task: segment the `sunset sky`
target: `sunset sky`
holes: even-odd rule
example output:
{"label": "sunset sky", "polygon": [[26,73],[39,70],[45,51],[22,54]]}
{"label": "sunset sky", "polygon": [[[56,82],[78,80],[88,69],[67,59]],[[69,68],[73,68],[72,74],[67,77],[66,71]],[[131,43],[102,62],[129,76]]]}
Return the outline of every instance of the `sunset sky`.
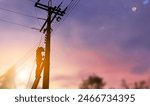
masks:
{"label": "sunset sky", "polygon": [[[55,32],[52,33],[51,63],[51,81],[50,88],[78,88],[80,83],[90,75],[97,75],[103,78],[107,85],[107,89],[112,87],[116,88],[120,87],[122,79],[126,79],[129,82],[140,81],[138,80],[148,79],[150,76],[150,1],[148,0],[81,0],[77,6],[60,26],[53,29]],[[7,23],[2,21],[1,20],[6,20],[12,22],[17,23],[28,26],[37,28],[41,28],[44,21],[39,20],[32,18],[19,15],[1,9],[2,8],[30,15],[35,16],[46,18],[46,12],[34,7],[34,0],[10,0],[0,0],[0,66],[0,75],[4,74],[5,72],[32,48],[38,43],[41,37],[42,33],[35,30],[12,24]],[[17,78],[21,78],[19,79],[26,84],[29,78],[29,75],[32,69],[35,58],[35,53],[33,50],[33,55],[27,58],[28,60],[23,64],[16,65],[17,71]],[[70,0],[64,0],[62,8],[64,8],[68,4]],[[59,4],[62,0],[54,0],[53,4]],[[34,79],[34,69],[32,73],[32,77],[31,80]],[[45,3],[49,0],[40,0],[45,2]],[[24,77],[19,77],[22,75]]]}

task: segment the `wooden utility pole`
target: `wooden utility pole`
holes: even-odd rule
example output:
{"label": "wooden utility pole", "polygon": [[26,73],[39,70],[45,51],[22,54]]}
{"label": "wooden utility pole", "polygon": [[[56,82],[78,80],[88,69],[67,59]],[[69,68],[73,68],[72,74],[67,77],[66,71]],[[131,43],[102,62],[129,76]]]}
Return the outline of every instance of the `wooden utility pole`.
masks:
{"label": "wooden utility pole", "polygon": [[[52,7],[52,0],[49,0],[48,5],[47,5],[40,3],[40,0],[39,0],[35,3],[35,7],[39,8],[43,10],[47,11],[48,15],[48,17],[40,30],[41,33],[43,30],[44,34],[46,31],[45,40],[45,55],[44,60],[42,64],[39,69],[40,74],[42,73],[42,70],[44,70],[43,77],[43,87],[41,88],[45,89],[49,89],[49,87],[50,81],[49,83],[50,77],[49,77],[50,75],[50,50],[51,44],[50,46],[51,40],[51,26],[52,22],[56,19],[58,21],[60,20],[62,16],[64,16],[66,9],[67,11],[67,7],[63,10],[61,10],[61,7],[60,9],[62,2],[59,6],[55,7],[57,6]],[[39,74],[39,77],[36,78],[32,87],[32,89],[36,89],[40,79],[40,76]],[[47,26],[45,25],[47,24]],[[45,27],[46,26],[46,29]]]}

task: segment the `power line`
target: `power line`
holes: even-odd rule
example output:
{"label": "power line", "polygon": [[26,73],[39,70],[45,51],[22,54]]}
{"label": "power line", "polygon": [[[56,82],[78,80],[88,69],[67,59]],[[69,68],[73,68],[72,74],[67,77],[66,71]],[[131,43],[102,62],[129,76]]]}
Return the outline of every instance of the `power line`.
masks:
{"label": "power line", "polygon": [[68,11],[67,9],[68,12],[61,21],[62,22],[60,22],[56,25],[56,29],[54,30],[54,34],[55,32],[66,19],[70,14],[73,10],[78,4],[80,1],[81,0],[75,0],[77,1],[72,0],[69,4],[68,7]]}
{"label": "power line", "polygon": [[[38,47],[41,42],[41,38],[40,41],[39,41],[31,48],[30,49],[30,50],[23,55],[20,59],[17,59],[19,60],[15,62],[11,67],[14,66],[20,66],[24,64],[35,52],[37,47]],[[41,36],[42,36],[42,35],[41,34]],[[9,67],[9,69],[10,69],[10,68]]]}
{"label": "power line", "polygon": [[35,1],[33,0],[27,0],[27,1],[35,3]]}
{"label": "power line", "polygon": [[[36,16],[37,17],[38,17],[38,14],[36,8],[34,7],[35,12]],[[39,23],[39,18],[37,18],[37,23],[38,21],[39,26],[41,26],[40,21]]]}
{"label": "power line", "polygon": [[65,19],[72,11],[78,4],[80,1],[81,0],[73,0],[69,3],[68,8],[66,12],[68,12],[66,16],[65,15]]}
{"label": "power line", "polygon": [[28,85],[29,86],[32,75],[35,64],[34,64],[36,61],[36,59],[34,59],[32,69],[31,67],[31,72],[30,72],[28,81],[26,87],[26,89],[28,89]]}
{"label": "power line", "polygon": [[2,19],[0,19],[0,21],[5,22],[10,24],[14,24],[15,25],[20,26],[31,29],[37,29],[26,25],[25,25],[18,23],[13,22]]}
{"label": "power line", "polygon": [[78,4],[80,0],[76,0],[76,1],[73,0],[69,3],[67,11],[69,12],[65,15],[65,17],[60,21],[62,22],[58,23],[57,27],[58,25],[58,27],[62,24],[72,11],[77,5]]}
{"label": "power line", "polygon": [[[58,27],[62,24],[69,15],[71,12],[76,6],[79,2],[81,0],[78,0],[74,1],[76,0],[71,0],[71,1],[68,6],[68,11],[67,9],[68,13],[66,16],[64,16],[63,20],[56,25]],[[37,20],[41,18],[38,18],[36,9],[35,12],[36,10],[36,16],[34,16],[22,13],[7,9],[0,7],[0,10],[2,10],[10,12],[21,15],[32,18],[36,18]],[[8,23],[17,25],[32,29],[39,30],[39,29],[31,27],[21,24],[9,21],[2,19],[0,19],[0,21],[7,22]],[[34,2],[36,1],[30,0],[27,1]],[[38,20],[38,22],[40,26],[40,22]],[[58,29],[57,27],[56,30]],[[63,1],[65,0],[61,0]]]}
{"label": "power line", "polygon": [[22,13],[11,10],[0,7],[0,10],[2,10],[14,13],[20,15],[32,18],[34,18],[38,19],[39,17],[34,16]]}
{"label": "power line", "polygon": [[80,1],[81,0],[76,0],[76,1],[72,6],[71,8],[70,6],[70,11],[68,12],[68,16],[78,4]]}

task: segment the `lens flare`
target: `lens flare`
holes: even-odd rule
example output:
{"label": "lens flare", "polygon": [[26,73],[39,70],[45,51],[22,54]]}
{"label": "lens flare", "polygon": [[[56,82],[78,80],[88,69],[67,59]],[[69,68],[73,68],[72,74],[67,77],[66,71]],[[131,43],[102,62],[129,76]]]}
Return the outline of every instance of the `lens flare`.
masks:
{"label": "lens flare", "polygon": [[143,3],[143,5],[145,5],[149,4],[149,0],[144,0]]}
{"label": "lens flare", "polygon": [[137,7],[132,7],[132,11],[135,12],[137,11]]}

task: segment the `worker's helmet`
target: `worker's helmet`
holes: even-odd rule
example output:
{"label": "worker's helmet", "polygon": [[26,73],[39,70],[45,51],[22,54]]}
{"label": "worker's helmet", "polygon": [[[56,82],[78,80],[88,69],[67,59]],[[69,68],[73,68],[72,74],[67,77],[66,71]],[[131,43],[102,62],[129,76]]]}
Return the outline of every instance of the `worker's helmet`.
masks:
{"label": "worker's helmet", "polygon": [[39,47],[38,46],[37,51],[42,52],[44,51],[44,48],[43,47]]}

